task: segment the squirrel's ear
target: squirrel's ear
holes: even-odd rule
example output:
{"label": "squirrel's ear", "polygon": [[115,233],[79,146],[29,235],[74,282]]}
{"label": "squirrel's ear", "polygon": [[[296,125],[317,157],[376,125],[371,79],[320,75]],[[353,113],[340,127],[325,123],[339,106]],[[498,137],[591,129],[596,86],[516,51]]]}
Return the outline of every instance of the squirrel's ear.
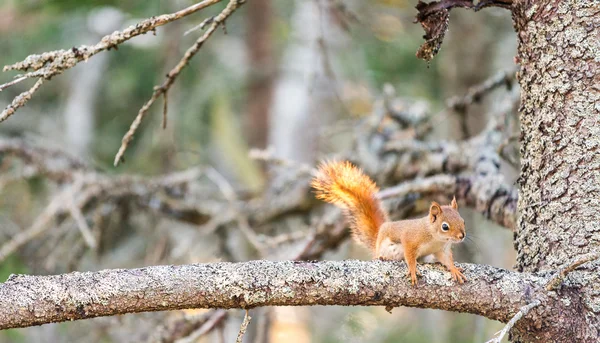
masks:
{"label": "squirrel's ear", "polygon": [[454,196],[452,201],[451,203],[451,207],[456,210],[458,210],[458,207],[455,196]]}
{"label": "squirrel's ear", "polygon": [[429,213],[429,217],[432,223],[436,221],[437,216],[439,216],[442,212],[441,206],[437,203],[438,202],[433,201],[430,207]]}

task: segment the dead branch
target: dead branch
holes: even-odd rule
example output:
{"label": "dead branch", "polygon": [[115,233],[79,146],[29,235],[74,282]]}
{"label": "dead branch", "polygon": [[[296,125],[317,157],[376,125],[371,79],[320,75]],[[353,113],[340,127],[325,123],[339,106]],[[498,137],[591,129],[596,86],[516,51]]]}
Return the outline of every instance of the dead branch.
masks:
{"label": "dead branch", "polygon": [[93,56],[100,52],[114,48],[132,38],[155,30],[158,27],[187,16],[223,0],[204,0],[177,12],[153,17],[142,21],[122,31],[117,31],[102,38],[100,42],[92,46],[85,46],[85,45],[67,50],[59,50],[31,55],[24,60],[15,64],[4,66],[3,71],[17,70],[24,71],[31,69],[35,70],[35,72],[25,74],[24,77],[31,78],[41,78],[49,79],[75,66],[79,62],[86,61]]}
{"label": "dead branch", "polygon": [[15,97],[11,103],[0,113],[0,122],[3,122],[16,112],[19,108],[24,106],[31,98],[36,91],[40,88],[45,79],[39,78],[33,86],[28,90]]}
{"label": "dead branch", "polygon": [[[413,213],[415,199],[422,198],[450,199],[454,196],[467,205],[476,209],[490,219],[512,230],[516,226],[517,190],[511,185],[506,184],[501,173],[497,148],[503,140],[502,126],[492,124],[488,130],[470,140],[462,142],[428,142],[388,138],[385,144],[373,145],[372,140],[363,138],[362,134],[357,137],[358,145],[356,150],[347,154],[354,162],[368,171],[382,187],[389,185],[400,185],[382,192],[383,198],[394,198],[387,204],[395,207],[388,209],[398,220],[418,213]],[[238,224],[264,255],[266,236],[254,233],[251,227],[258,230],[289,215],[297,215],[299,211],[308,215],[316,203],[309,187],[311,167],[272,160],[268,153],[254,153],[257,157],[278,165],[277,173],[273,174],[273,181],[261,197],[250,202],[238,200],[232,187],[219,178],[217,184],[225,196],[218,212],[205,212],[199,206],[203,201],[187,195],[179,199],[164,191],[174,187],[197,184],[198,169],[152,178],[128,177],[115,178],[83,169],[85,183],[71,192],[70,198],[77,194],[77,207],[85,217],[84,209],[93,201],[97,203],[126,199],[178,220],[201,224],[211,221],[215,228]],[[71,182],[75,180],[74,174],[82,165],[54,152],[33,148],[16,142],[0,140],[0,151],[8,152],[43,170],[53,170],[57,177]],[[306,243],[298,254],[286,258],[303,259],[315,258],[325,251],[335,248],[348,237],[343,220],[338,214],[325,222],[303,229],[306,233]],[[69,199],[59,194],[56,201],[61,205],[50,206],[31,228],[20,233],[0,247],[0,260],[41,234],[47,229],[51,220],[65,214],[76,220],[82,232],[86,232],[83,218],[64,204]],[[60,163],[62,169],[56,169],[55,162],[58,158]],[[384,161],[380,159],[382,149],[387,157]],[[365,131],[363,137],[370,137],[372,133]],[[87,208],[85,212],[90,213],[94,208]],[[434,175],[423,179],[420,175]],[[404,206],[393,206],[401,202]]]}
{"label": "dead branch", "polygon": [[551,291],[557,288],[564,280],[567,275],[578,267],[586,263],[596,260],[600,259],[600,252],[596,252],[581,256],[576,258],[572,261],[568,263],[556,272],[555,274],[546,285],[546,290]]}
{"label": "dead branch", "polygon": [[263,256],[265,255],[265,248],[264,243],[260,240],[258,236],[250,226],[248,221],[248,217],[235,209],[235,203],[238,202],[237,195],[234,189],[224,176],[217,172],[214,168],[211,167],[207,169],[206,174],[219,188],[231,206],[236,213],[235,214],[240,231],[245,235],[247,239],[259,253]]}
{"label": "dead branch", "polygon": [[38,145],[30,144],[21,139],[9,138],[0,137],[0,156],[18,158],[33,169],[29,176],[41,174],[45,177],[57,182],[71,181],[74,172],[81,171],[87,171],[91,169],[86,162],[61,150],[44,147]]}
{"label": "dead branch", "polygon": [[116,166],[123,161],[123,156],[128,145],[132,139],[140,124],[146,114],[155,101],[162,95],[165,99],[163,110],[163,126],[166,126],[167,100],[167,93],[170,88],[183,69],[200,49],[204,43],[214,32],[220,25],[224,25],[226,19],[234,13],[239,7],[245,3],[245,0],[230,0],[228,4],[223,11],[213,18],[210,25],[204,34],[189,48],[176,66],[167,74],[166,79],[160,86],[155,87],[152,96],[143,106],[139,111],[129,130],[122,139],[122,143],[115,157],[114,164]]}
{"label": "dead branch", "polygon": [[119,45],[134,37],[153,31],[158,27],[182,18],[217,3],[223,0],[205,0],[181,10],[170,14],[165,14],[144,20],[122,31],[117,31],[102,38],[100,42],[92,46],[83,45],[79,47],[74,47],[68,50],[57,50],[29,56],[22,61],[11,65],[4,66],[3,71],[18,70],[26,72],[32,68],[34,71],[20,75],[13,81],[0,85],[0,91],[28,78],[37,78],[38,80],[32,88],[16,97],[12,102],[0,115],[0,122],[6,120],[28,101],[41,86],[44,80],[49,80],[54,76],[58,75],[80,63],[103,51],[113,48],[117,49]]}
{"label": "dead branch", "polygon": [[22,76],[14,79],[14,80],[1,85],[0,86],[0,92],[7,88],[27,79],[27,77],[23,76]]}
{"label": "dead branch", "polygon": [[[68,185],[51,200],[49,204],[29,228],[18,233],[0,247],[0,262],[21,247],[51,228],[50,222],[61,215],[72,215],[72,206],[81,211],[96,199],[121,199],[129,197],[141,203],[146,203],[147,207],[163,211],[175,211],[170,214],[175,216],[183,214],[168,206],[168,202],[162,202],[156,195],[163,191],[187,184],[198,178],[202,171],[196,167],[185,171],[153,178],[147,178],[136,176],[127,176],[115,178],[93,172],[74,174],[78,181]],[[196,213],[195,219],[202,221],[208,221],[201,213]],[[75,213],[75,221],[80,220]]]}
{"label": "dead branch", "polygon": [[445,35],[448,29],[449,13],[451,9],[458,7],[469,9],[477,10],[487,7],[499,7],[509,9],[513,0],[481,0],[477,5],[471,0],[446,0],[434,1],[427,3],[420,0],[416,7],[418,11],[415,21],[421,24],[425,32],[424,37],[426,41],[418,50],[416,56],[421,59],[429,61],[439,52]]}
{"label": "dead branch", "polygon": [[504,86],[508,89],[510,89],[515,80],[516,75],[516,71],[501,71],[486,80],[480,84],[470,87],[466,94],[463,97],[455,96],[447,100],[446,105],[452,109],[459,112],[465,112],[468,106],[480,102],[483,97],[499,87]]}
{"label": "dead branch", "polygon": [[522,317],[527,315],[531,310],[541,304],[540,300],[537,299],[528,304],[522,307],[519,311],[505,326],[502,330],[496,333],[496,337],[486,342],[487,343],[500,343],[504,337],[508,332]]}
{"label": "dead branch", "polygon": [[[539,283],[545,281],[537,277],[482,265],[460,264],[470,281],[462,285],[455,285],[447,271],[440,265],[422,265],[422,276],[417,287],[412,287],[406,277],[406,268],[402,262],[367,261],[281,262],[260,260],[240,263],[223,263],[171,266],[157,266],[127,270],[106,270],[97,272],[73,273],[51,276],[35,276],[13,275],[0,286],[0,329],[10,328],[128,313],[193,308],[240,308],[247,309],[262,306],[350,305],[373,306],[404,306],[441,309],[483,315],[491,319],[507,322],[525,304],[522,295],[526,291],[544,289]],[[547,304],[561,308],[560,303]]]}
{"label": "dead branch", "polygon": [[236,343],[242,343],[242,340],[251,319],[251,318],[249,315],[249,311],[246,309],[244,318],[240,328],[240,330],[236,339]]}
{"label": "dead branch", "polygon": [[71,197],[72,192],[72,188],[68,187],[53,198],[41,214],[37,217],[32,225],[28,229],[18,233],[0,247],[0,263],[11,254],[24,245],[37,237],[47,230],[50,226],[50,223],[61,209],[68,203],[67,199]]}
{"label": "dead branch", "polygon": [[178,319],[159,328],[147,341],[149,343],[172,343],[182,341],[185,337],[185,341],[193,342],[197,341],[197,338],[209,332],[223,322],[228,316],[227,311],[223,310],[213,310],[206,313],[199,315],[186,316],[182,319]]}

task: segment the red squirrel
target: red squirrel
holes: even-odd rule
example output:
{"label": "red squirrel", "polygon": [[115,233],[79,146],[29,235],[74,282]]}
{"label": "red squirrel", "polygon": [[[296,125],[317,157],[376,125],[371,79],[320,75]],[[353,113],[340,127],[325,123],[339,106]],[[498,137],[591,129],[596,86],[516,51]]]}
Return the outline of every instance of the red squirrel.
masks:
{"label": "red squirrel", "polygon": [[459,214],[455,197],[449,206],[441,206],[436,202],[432,202],[427,216],[417,219],[389,221],[388,215],[376,195],[379,189],[373,180],[360,169],[347,162],[324,162],[319,166],[318,171],[311,184],[316,191],[316,197],[342,208],[349,221],[353,236],[356,241],[363,244],[371,250],[375,258],[386,260],[403,260],[407,263],[409,276],[413,287],[417,282],[417,258],[433,254],[451,273],[453,280],[463,283],[466,279],[461,269],[455,266],[451,250],[451,244],[462,242],[466,236],[464,219]]}

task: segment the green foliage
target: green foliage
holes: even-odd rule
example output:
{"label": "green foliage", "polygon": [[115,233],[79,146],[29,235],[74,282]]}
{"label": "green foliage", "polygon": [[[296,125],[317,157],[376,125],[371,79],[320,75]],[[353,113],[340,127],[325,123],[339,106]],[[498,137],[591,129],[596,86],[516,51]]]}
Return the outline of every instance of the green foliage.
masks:
{"label": "green foliage", "polygon": [[157,11],[161,10],[161,5],[166,3],[166,1],[156,0],[130,0],[126,1],[112,0],[28,0],[24,1],[14,1],[18,10],[25,12],[35,11],[57,16],[68,14],[87,12],[92,9],[103,6],[113,6],[119,8],[124,11],[137,15],[147,14],[150,11]]}
{"label": "green foliage", "polygon": [[11,274],[28,274],[28,269],[17,256],[11,255],[4,260],[0,265],[0,281],[4,282]]}

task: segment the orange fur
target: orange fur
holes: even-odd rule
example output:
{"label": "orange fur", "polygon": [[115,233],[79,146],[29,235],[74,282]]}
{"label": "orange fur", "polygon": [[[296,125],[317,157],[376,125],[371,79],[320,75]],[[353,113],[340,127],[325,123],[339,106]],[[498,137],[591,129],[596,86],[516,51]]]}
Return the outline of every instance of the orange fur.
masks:
{"label": "orange fur", "polygon": [[461,283],[466,280],[460,269],[455,266],[450,248],[451,244],[461,242],[466,236],[464,221],[458,211],[458,204],[454,198],[449,206],[442,206],[432,201],[428,215],[422,218],[392,222],[388,222],[388,216],[376,194],[379,190],[374,182],[358,168],[347,162],[325,162],[319,166],[317,175],[312,181],[312,185],[316,190],[317,198],[335,204],[343,209],[349,221],[355,239],[364,244],[370,249],[376,258],[387,260],[405,260],[408,267],[408,274],[414,286],[417,281],[417,258],[428,255],[434,255],[450,272],[453,279]]}
{"label": "orange fur", "polygon": [[336,205],[344,209],[350,222],[350,226],[355,237],[372,251],[374,251],[380,226],[388,220],[387,214],[382,207],[380,201],[376,198],[376,194],[379,190],[375,183],[357,167],[347,162],[323,162],[318,169],[318,174],[312,181],[312,187],[316,189],[317,198]]}

